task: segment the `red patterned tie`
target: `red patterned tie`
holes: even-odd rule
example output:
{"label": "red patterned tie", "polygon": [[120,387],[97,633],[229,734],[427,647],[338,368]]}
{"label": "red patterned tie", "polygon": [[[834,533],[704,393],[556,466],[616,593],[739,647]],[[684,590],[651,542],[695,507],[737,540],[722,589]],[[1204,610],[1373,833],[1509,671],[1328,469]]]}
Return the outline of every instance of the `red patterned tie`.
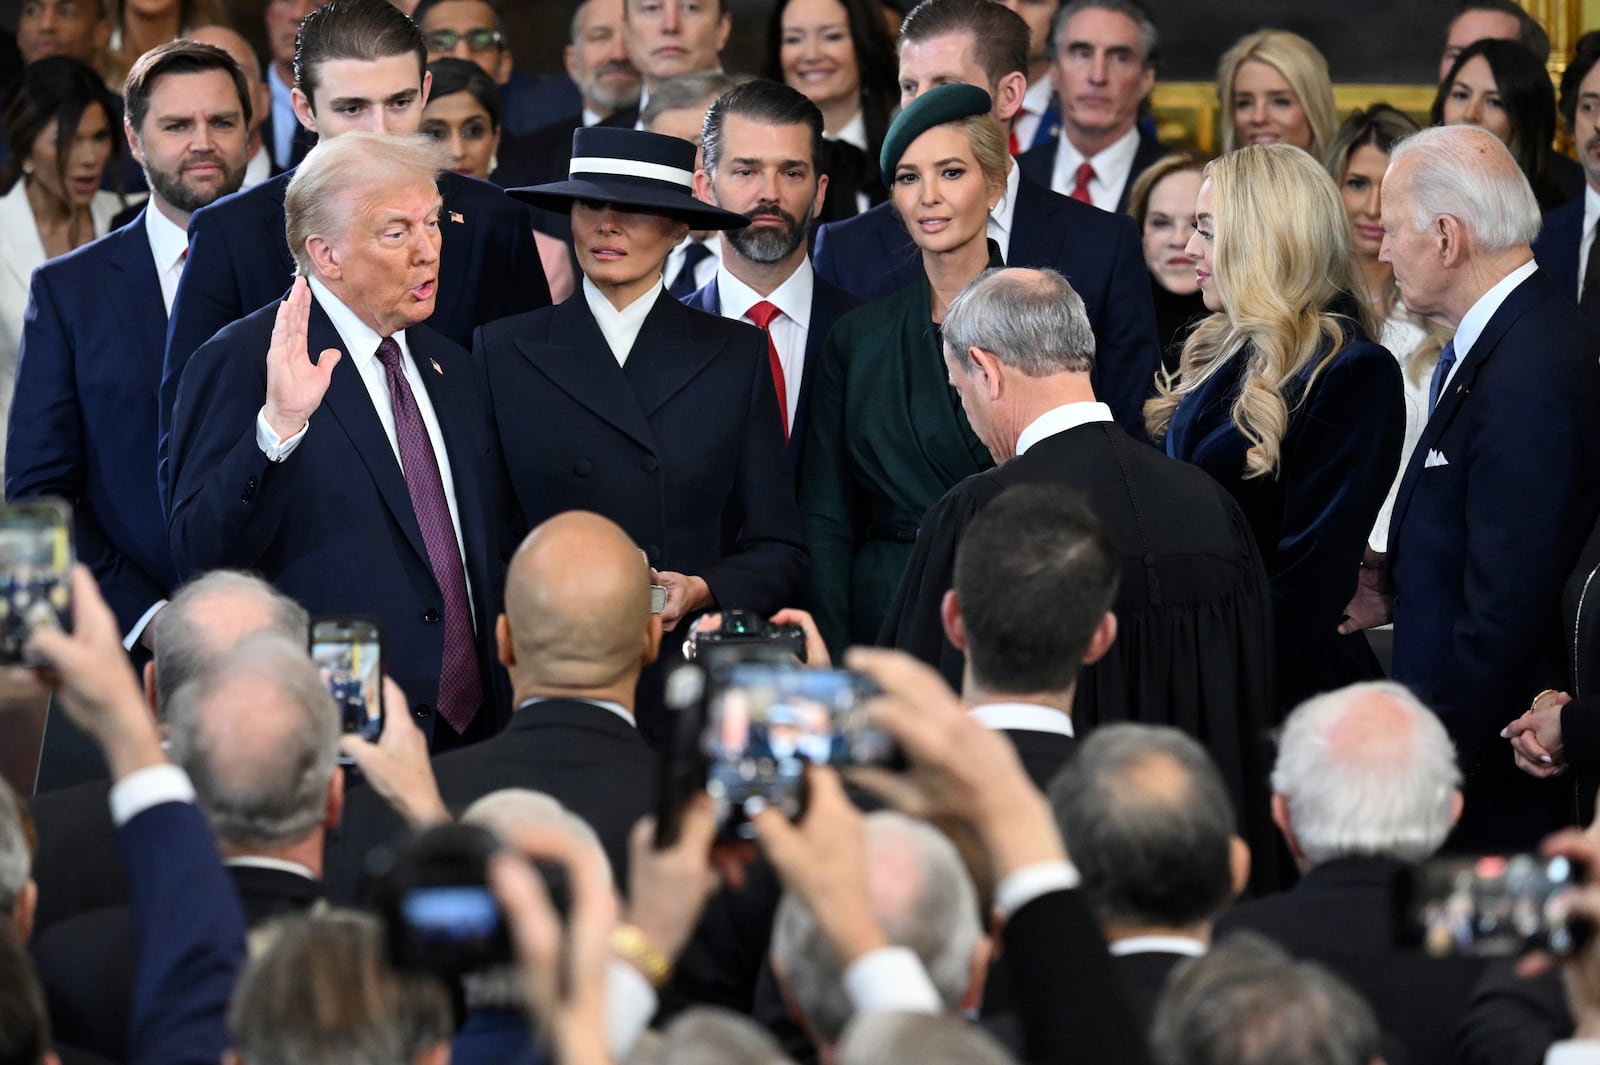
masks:
{"label": "red patterned tie", "polygon": [[443,652],[437,697],[438,712],[458,734],[465,731],[483,702],[470,605],[463,566],[435,453],[402,365],[399,345],[391,338],[383,338],[376,353],[385,370],[390,393],[401,465],[432,569],[443,597]]}
{"label": "red patterned tie", "polygon": [[1021,154],[1022,148],[1014,128],[1008,131],[1008,149],[1010,155],[1015,156]]}
{"label": "red patterned tie", "polygon": [[789,432],[785,377],[780,358],[770,331],[771,322],[781,314],[780,310],[768,301],[759,301],[747,311],[746,316],[767,334],[767,342],[770,365],[779,407],[780,418],[784,426],[785,438],[787,442]]}
{"label": "red patterned tie", "polygon": [[1092,204],[1092,198],[1090,194],[1089,185],[1095,175],[1091,164],[1085,160],[1076,170],[1076,183],[1070,195],[1074,199],[1084,203]]}

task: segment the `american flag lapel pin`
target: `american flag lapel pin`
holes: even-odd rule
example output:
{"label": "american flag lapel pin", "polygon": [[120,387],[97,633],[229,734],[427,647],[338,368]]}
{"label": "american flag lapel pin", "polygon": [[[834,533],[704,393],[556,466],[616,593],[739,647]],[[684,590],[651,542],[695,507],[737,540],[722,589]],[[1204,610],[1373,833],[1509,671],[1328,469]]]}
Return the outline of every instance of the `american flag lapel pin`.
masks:
{"label": "american flag lapel pin", "polygon": [[443,375],[443,371],[436,359],[430,358],[429,362],[435,373],[442,376]]}
{"label": "american flag lapel pin", "polygon": [[464,224],[464,217],[460,212],[454,211],[449,211],[449,217],[451,222],[457,224]]}

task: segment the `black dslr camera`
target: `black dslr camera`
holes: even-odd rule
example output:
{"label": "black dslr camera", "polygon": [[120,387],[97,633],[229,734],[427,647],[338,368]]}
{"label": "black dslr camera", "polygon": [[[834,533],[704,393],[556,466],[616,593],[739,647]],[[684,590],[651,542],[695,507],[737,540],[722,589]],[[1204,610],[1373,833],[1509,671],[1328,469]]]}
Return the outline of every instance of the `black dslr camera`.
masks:
{"label": "black dslr camera", "polygon": [[487,864],[499,845],[494,836],[480,826],[450,822],[427,830],[394,851],[379,855],[369,870],[377,875],[375,904],[386,928],[389,959],[397,968],[420,969],[451,978],[512,961],[512,952],[508,928],[499,907],[487,885]]}
{"label": "black dslr camera", "polygon": [[753,661],[776,662],[786,661],[791,656],[803,664],[806,660],[806,642],[804,630],[798,626],[773,624],[751,610],[733,609],[723,612],[720,629],[695,631],[683,645],[685,657],[711,666],[733,661]]}

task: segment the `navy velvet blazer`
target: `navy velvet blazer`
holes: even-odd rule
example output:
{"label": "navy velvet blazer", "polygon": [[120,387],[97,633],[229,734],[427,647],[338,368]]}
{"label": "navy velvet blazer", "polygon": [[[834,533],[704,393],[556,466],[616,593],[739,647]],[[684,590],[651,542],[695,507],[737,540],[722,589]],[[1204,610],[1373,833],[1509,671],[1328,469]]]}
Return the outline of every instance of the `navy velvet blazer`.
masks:
{"label": "navy velvet blazer", "polygon": [[704,578],[721,607],[754,609],[766,615],[797,601],[809,563],[783,440],[764,336],[755,327],[690,309],[662,291],[647,318],[624,367],[618,365],[581,291],[561,305],[496,322],[479,329],[473,354],[487,371],[495,425],[525,529],[569,509],[593,510],[618,523],[647,554],[651,566]]}
{"label": "navy velvet blazer", "polygon": [[177,584],[156,482],[157,397],[167,321],[158,278],[141,210],[131,224],[39,268],[34,275],[20,351],[6,459],[6,498],[14,501],[56,496],[73,504],[76,554],[91,568],[124,633]]}
{"label": "navy velvet blazer", "polygon": [[[816,276],[814,280],[810,321],[807,331],[802,378],[788,441],[788,453],[792,471],[798,473],[803,454],[815,368],[827,337],[840,316],[860,304],[859,300]],[[689,307],[714,315],[722,314],[717,280],[714,276],[711,281],[683,301]]]}
{"label": "navy velvet blazer", "polygon": [[[387,668],[411,701],[421,727],[431,735],[442,654],[442,601],[402,471],[358,370],[347,354],[335,367],[327,393],[296,450],[281,463],[270,463],[257,445],[255,422],[267,388],[265,360],[277,308],[273,303],[227,328],[195,353],[178,392],[171,451],[171,545],[180,576],[185,578],[221,566],[257,571],[314,614],[373,614],[383,622]],[[498,445],[487,421],[483,376],[467,352],[422,325],[405,330],[412,358],[421,370],[449,455],[473,607],[486,709],[501,724],[509,714],[509,689],[494,654],[494,624],[501,605],[505,564],[512,536]],[[345,347],[324,310],[314,302],[308,336],[310,352]]]}
{"label": "navy velvet blazer", "polygon": [[1388,565],[1395,600],[1392,674],[1436,710],[1453,736],[1467,780],[1467,803],[1459,830],[1469,842],[1493,846],[1529,843],[1553,817],[1571,817],[1570,791],[1517,773],[1498,730],[1543,688],[1565,688],[1568,674],[1561,614],[1561,592],[1600,511],[1600,441],[1593,418],[1600,407],[1600,342],[1570,298],[1539,270],[1510,292],[1458,366],[1421,436],[1401,482],[1391,519]]}
{"label": "navy velvet blazer", "polygon": [[1558,292],[1576,301],[1579,297],[1578,281],[1581,265],[1579,258],[1583,230],[1585,195],[1581,194],[1545,215],[1540,234],[1533,246],[1533,252],[1541,270],[1546,272],[1551,283]]}
{"label": "navy velvet blazer", "polygon": [[1245,457],[1250,444],[1230,416],[1251,351],[1236,352],[1205,381],[1184,396],[1172,418],[1165,441],[1168,454],[1206,469],[1240,504],[1260,550],[1272,593],[1278,706],[1286,710],[1312,694],[1382,674],[1363,634],[1341,637],[1336,630],[1352,597],[1369,534],[1397,471],[1404,430],[1403,382],[1397,361],[1384,348],[1360,338],[1348,340],[1311,382],[1306,371],[1292,384],[1288,427],[1281,441],[1278,474],[1245,479]]}
{"label": "navy velvet blazer", "polygon": [[[1050,188],[1054,177],[1056,159],[1060,137],[1053,137],[1047,140],[1040,141],[1017,157],[1017,164],[1025,176],[1045,188]],[[1141,125],[1138,129],[1139,135],[1138,146],[1116,207],[1118,213],[1126,212],[1133,183],[1145,169],[1168,154],[1170,150]]]}
{"label": "navy velvet blazer", "polygon": [[[1160,355],[1150,281],[1143,259],[1139,235],[1130,218],[1110,214],[1055,193],[1029,179],[1025,172],[1020,179],[1006,266],[1049,267],[1063,274],[1083,299],[1098,346],[1092,381],[1097,396],[1110,406],[1117,421],[1138,438],[1144,439],[1142,404],[1152,390]],[[927,283],[921,256],[891,203],[884,203],[852,218],[820,227],[812,257],[819,277],[867,302],[888,295],[915,283]]]}
{"label": "navy velvet blazer", "polygon": [[[164,466],[169,460],[173,407],[184,368],[193,353],[225,326],[281,298],[296,271],[285,233],[284,201],[292,171],[225,198],[193,214],[189,227],[190,253],[173,305],[161,381],[159,458],[161,491],[171,479]],[[446,172],[437,179],[443,202],[440,225],[442,239],[435,311],[425,324],[462,347],[469,347],[474,328],[498,318],[548,305],[549,293],[525,208],[488,183]],[[162,498],[169,511],[173,500]]]}

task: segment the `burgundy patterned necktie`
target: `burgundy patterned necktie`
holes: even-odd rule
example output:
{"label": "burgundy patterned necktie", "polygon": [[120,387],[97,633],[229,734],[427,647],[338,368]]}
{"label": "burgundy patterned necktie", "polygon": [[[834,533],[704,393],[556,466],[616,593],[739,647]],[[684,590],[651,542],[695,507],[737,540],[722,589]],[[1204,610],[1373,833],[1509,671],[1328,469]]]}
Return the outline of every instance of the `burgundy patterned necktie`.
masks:
{"label": "burgundy patterned necktie", "polygon": [[383,338],[376,353],[386,372],[402,469],[433,572],[443,596],[444,640],[437,703],[439,713],[458,734],[464,732],[481,706],[482,693],[469,600],[464,571],[435,453],[411,388],[403,372],[401,350],[393,338]]}

